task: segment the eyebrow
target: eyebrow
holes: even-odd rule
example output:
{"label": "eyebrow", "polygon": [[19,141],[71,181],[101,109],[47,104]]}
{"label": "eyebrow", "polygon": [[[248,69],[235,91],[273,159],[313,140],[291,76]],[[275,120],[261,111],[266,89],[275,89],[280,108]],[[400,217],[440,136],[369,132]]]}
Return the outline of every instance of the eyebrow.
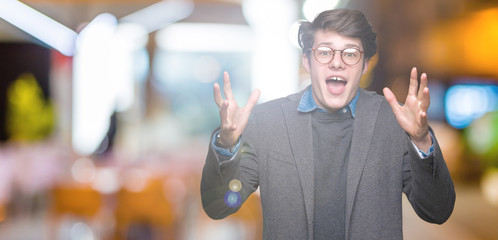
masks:
{"label": "eyebrow", "polygon": [[[347,44],[343,47],[346,48],[359,48],[357,49],[361,50],[360,46],[357,46],[359,45],[348,43],[350,44]],[[332,43],[333,42],[321,42],[323,43],[319,43],[318,46],[325,46],[323,45],[331,47]]]}

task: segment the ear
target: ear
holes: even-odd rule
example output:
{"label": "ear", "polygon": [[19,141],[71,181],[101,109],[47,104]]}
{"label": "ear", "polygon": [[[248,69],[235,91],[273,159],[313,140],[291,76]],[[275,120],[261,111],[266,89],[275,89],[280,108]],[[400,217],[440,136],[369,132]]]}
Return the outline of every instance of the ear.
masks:
{"label": "ear", "polygon": [[306,54],[303,53],[302,56],[302,62],[304,67],[309,74],[310,72],[310,63],[309,59]]}
{"label": "ear", "polygon": [[370,60],[371,59],[366,59],[365,58],[362,72],[362,76],[363,75],[367,72]]}

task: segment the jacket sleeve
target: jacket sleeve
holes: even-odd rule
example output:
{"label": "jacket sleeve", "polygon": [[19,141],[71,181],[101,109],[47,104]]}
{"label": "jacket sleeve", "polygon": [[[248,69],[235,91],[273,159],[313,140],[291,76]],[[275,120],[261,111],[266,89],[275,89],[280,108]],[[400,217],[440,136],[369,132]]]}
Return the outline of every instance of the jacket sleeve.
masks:
{"label": "jacket sleeve", "polygon": [[[257,159],[249,139],[251,135],[250,125],[249,123],[241,138],[242,142],[240,148],[230,160],[221,160],[222,156],[218,154],[210,143],[209,148],[202,174],[201,183],[201,196],[203,208],[207,215],[213,219],[222,219],[238,211],[242,205],[247,199],[258,187],[258,168]],[[230,192],[229,182],[235,179],[239,180],[242,185],[240,191],[231,194],[231,204],[227,204],[226,198]],[[233,197],[238,197],[238,199],[233,199]],[[213,134],[217,131],[216,129]],[[233,204],[235,202],[238,204]]]}
{"label": "jacket sleeve", "polygon": [[434,141],[434,151],[426,158],[421,158],[407,135],[406,142],[407,149],[405,152],[403,161],[403,191],[406,195],[413,208],[419,217],[428,222],[440,224],[444,223],[450,216],[453,210],[455,199],[455,194],[454,185],[434,133],[431,128],[430,130]]}

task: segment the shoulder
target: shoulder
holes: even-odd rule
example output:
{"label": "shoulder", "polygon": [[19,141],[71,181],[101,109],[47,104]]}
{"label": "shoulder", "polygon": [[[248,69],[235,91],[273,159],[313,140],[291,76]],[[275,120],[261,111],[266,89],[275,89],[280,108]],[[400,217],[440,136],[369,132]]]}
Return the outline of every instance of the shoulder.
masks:
{"label": "shoulder", "polygon": [[252,111],[246,128],[244,134],[246,141],[251,141],[248,139],[256,139],[260,140],[265,139],[271,139],[276,141],[274,142],[279,142],[275,137],[284,139],[287,133],[286,122],[286,116],[290,111],[298,112],[297,108],[299,104],[301,93],[297,93],[284,97],[275,99],[256,105]]}
{"label": "shoulder", "polygon": [[387,101],[383,95],[381,95],[374,91],[370,91],[362,88],[360,88],[359,92],[360,96],[359,97],[359,101],[366,102],[371,102],[376,104],[381,105],[382,108],[389,107],[389,105]]}
{"label": "shoulder", "polygon": [[365,101],[372,101],[372,100],[380,102],[386,101],[384,96],[380,95],[374,91],[371,91],[361,88],[359,90],[360,97],[358,98],[361,99]]}
{"label": "shoulder", "polygon": [[364,111],[370,111],[374,109],[378,109],[379,114],[378,115],[379,118],[387,119],[395,119],[395,117],[389,104],[383,95],[381,95],[373,91],[370,91],[363,89],[360,88],[359,94],[360,94],[358,102],[358,105],[367,106],[365,107],[357,107],[357,110]]}

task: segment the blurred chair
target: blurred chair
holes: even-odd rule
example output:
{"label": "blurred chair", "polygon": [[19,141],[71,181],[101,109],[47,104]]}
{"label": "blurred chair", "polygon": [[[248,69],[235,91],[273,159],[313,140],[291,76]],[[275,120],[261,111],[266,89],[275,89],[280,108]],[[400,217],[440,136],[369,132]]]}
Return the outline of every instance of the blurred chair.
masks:
{"label": "blurred chair", "polygon": [[51,224],[49,232],[49,239],[63,239],[67,237],[72,233],[68,232],[77,224],[88,226],[88,231],[92,232],[85,234],[91,234],[96,239],[102,239],[98,231],[92,228],[94,222],[98,221],[100,211],[103,204],[103,200],[101,194],[88,185],[72,184],[67,185],[57,185],[51,190],[52,204],[50,210]]}
{"label": "blurred chair", "polygon": [[91,218],[95,216],[99,210],[101,206],[102,202],[102,198],[99,192],[93,189],[89,186],[57,186],[52,190],[53,196],[53,210],[56,215],[70,214],[87,218]]}

